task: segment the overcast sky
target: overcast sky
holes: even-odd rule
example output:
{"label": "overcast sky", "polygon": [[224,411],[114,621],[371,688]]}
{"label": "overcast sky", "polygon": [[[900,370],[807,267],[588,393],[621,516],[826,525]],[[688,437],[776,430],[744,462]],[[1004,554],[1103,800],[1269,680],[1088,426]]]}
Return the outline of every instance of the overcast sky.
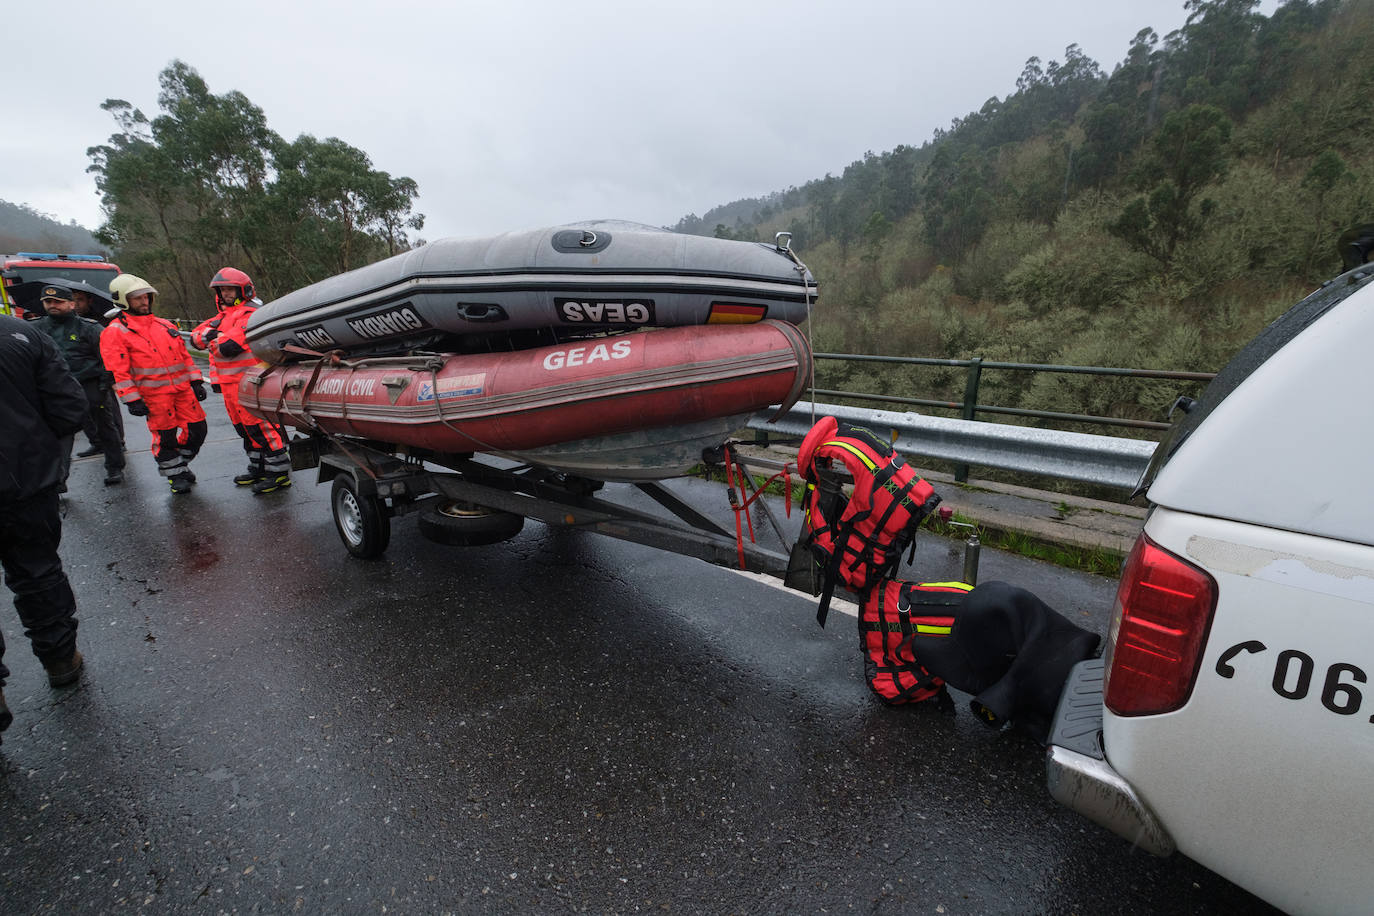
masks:
{"label": "overcast sky", "polygon": [[[199,70],[215,95],[238,89],[265,112],[269,127],[284,136],[336,136],[368,153],[377,169],[418,181],[425,238],[485,235],[591,218],[615,218],[669,226],[683,216],[840,172],[866,152],[920,144],[991,97],[1009,95],[1028,57],[1060,61],[1073,42],[1109,73],[1142,27],[1164,35],[1185,23],[1183,0],[773,0],[583,0],[490,0],[428,4],[409,0],[358,0],[209,3],[76,0],[11,18],[0,66],[5,126],[0,131],[0,198],[94,228],[102,219],[85,149],[107,140],[115,125],[99,104],[119,97],[156,116],[157,74],[176,58]],[[1271,15],[1279,0],[1264,0],[1259,11]]]}

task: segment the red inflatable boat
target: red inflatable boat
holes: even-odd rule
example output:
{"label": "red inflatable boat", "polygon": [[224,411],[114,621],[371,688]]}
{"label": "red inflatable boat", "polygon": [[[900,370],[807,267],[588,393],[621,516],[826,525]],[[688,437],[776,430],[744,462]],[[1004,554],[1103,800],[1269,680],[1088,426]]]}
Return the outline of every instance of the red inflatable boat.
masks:
{"label": "red inflatable boat", "polygon": [[493,453],[603,479],[642,479],[679,474],[700,460],[701,448],[718,444],[752,414],[773,405],[791,406],[810,376],[811,354],[803,333],[794,324],[766,319],[756,324],[674,327],[584,339],[550,347],[486,354],[442,354],[350,360],[333,365],[327,359],[268,368],[246,377],[239,392],[244,406],[258,416],[288,426],[414,447],[442,454]]}

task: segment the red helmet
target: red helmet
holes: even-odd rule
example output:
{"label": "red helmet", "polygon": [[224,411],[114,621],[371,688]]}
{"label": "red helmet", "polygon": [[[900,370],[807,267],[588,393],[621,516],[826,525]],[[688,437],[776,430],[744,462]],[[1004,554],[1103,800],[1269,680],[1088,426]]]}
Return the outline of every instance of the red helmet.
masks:
{"label": "red helmet", "polygon": [[224,287],[237,289],[237,300],[247,302],[255,296],[255,287],[250,277],[242,271],[235,268],[227,267],[219,270],[210,282],[209,287],[213,290]]}

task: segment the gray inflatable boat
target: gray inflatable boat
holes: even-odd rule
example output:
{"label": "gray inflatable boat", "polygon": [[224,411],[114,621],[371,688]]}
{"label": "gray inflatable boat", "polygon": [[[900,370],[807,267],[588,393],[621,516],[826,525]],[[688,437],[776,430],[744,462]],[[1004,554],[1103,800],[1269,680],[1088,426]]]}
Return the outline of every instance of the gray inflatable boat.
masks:
{"label": "gray inflatable boat", "polygon": [[343,350],[352,353],[386,353],[411,347],[455,351],[490,347],[492,335],[504,336],[506,345],[520,347],[554,339],[650,327],[756,322],[768,317],[800,325],[818,295],[814,278],[791,253],[785,232],[772,244],[717,239],[676,233],[632,222],[602,220],[472,239],[445,239],[289,293],[256,310],[246,331],[255,356],[274,364],[299,358],[284,349],[290,346],[311,351]]}

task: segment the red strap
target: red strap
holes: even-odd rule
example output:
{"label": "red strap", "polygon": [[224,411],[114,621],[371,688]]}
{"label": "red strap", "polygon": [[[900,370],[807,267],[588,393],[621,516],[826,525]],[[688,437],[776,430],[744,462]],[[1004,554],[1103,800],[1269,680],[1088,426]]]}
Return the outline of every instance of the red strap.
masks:
{"label": "red strap", "polygon": [[[730,504],[735,515],[738,558],[740,570],[746,569],[741,521],[740,516],[744,509],[738,498],[735,488],[734,469],[734,462],[728,444],[725,448],[725,457],[727,476],[727,490]],[[750,522],[751,543],[753,543],[752,521]]]}
{"label": "red strap", "polygon": [[[744,559],[742,513],[748,526],[750,542],[756,543],[751,517],[747,513],[747,509],[755,501],[761,498],[769,485],[780,477],[784,480],[786,518],[790,518],[792,485],[791,480],[791,465],[784,464],[783,469],[751,492],[752,484],[748,482],[748,476],[742,468],[738,468],[739,482],[739,490],[737,490],[735,477],[737,470],[736,463],[729,445],[725,445],[724,453],[727,475],[727,489],[730,505],[735,514],[737,544],[740,568],[746,568]],[[741,500],[739,492],[747,492],[747,496]]]}

